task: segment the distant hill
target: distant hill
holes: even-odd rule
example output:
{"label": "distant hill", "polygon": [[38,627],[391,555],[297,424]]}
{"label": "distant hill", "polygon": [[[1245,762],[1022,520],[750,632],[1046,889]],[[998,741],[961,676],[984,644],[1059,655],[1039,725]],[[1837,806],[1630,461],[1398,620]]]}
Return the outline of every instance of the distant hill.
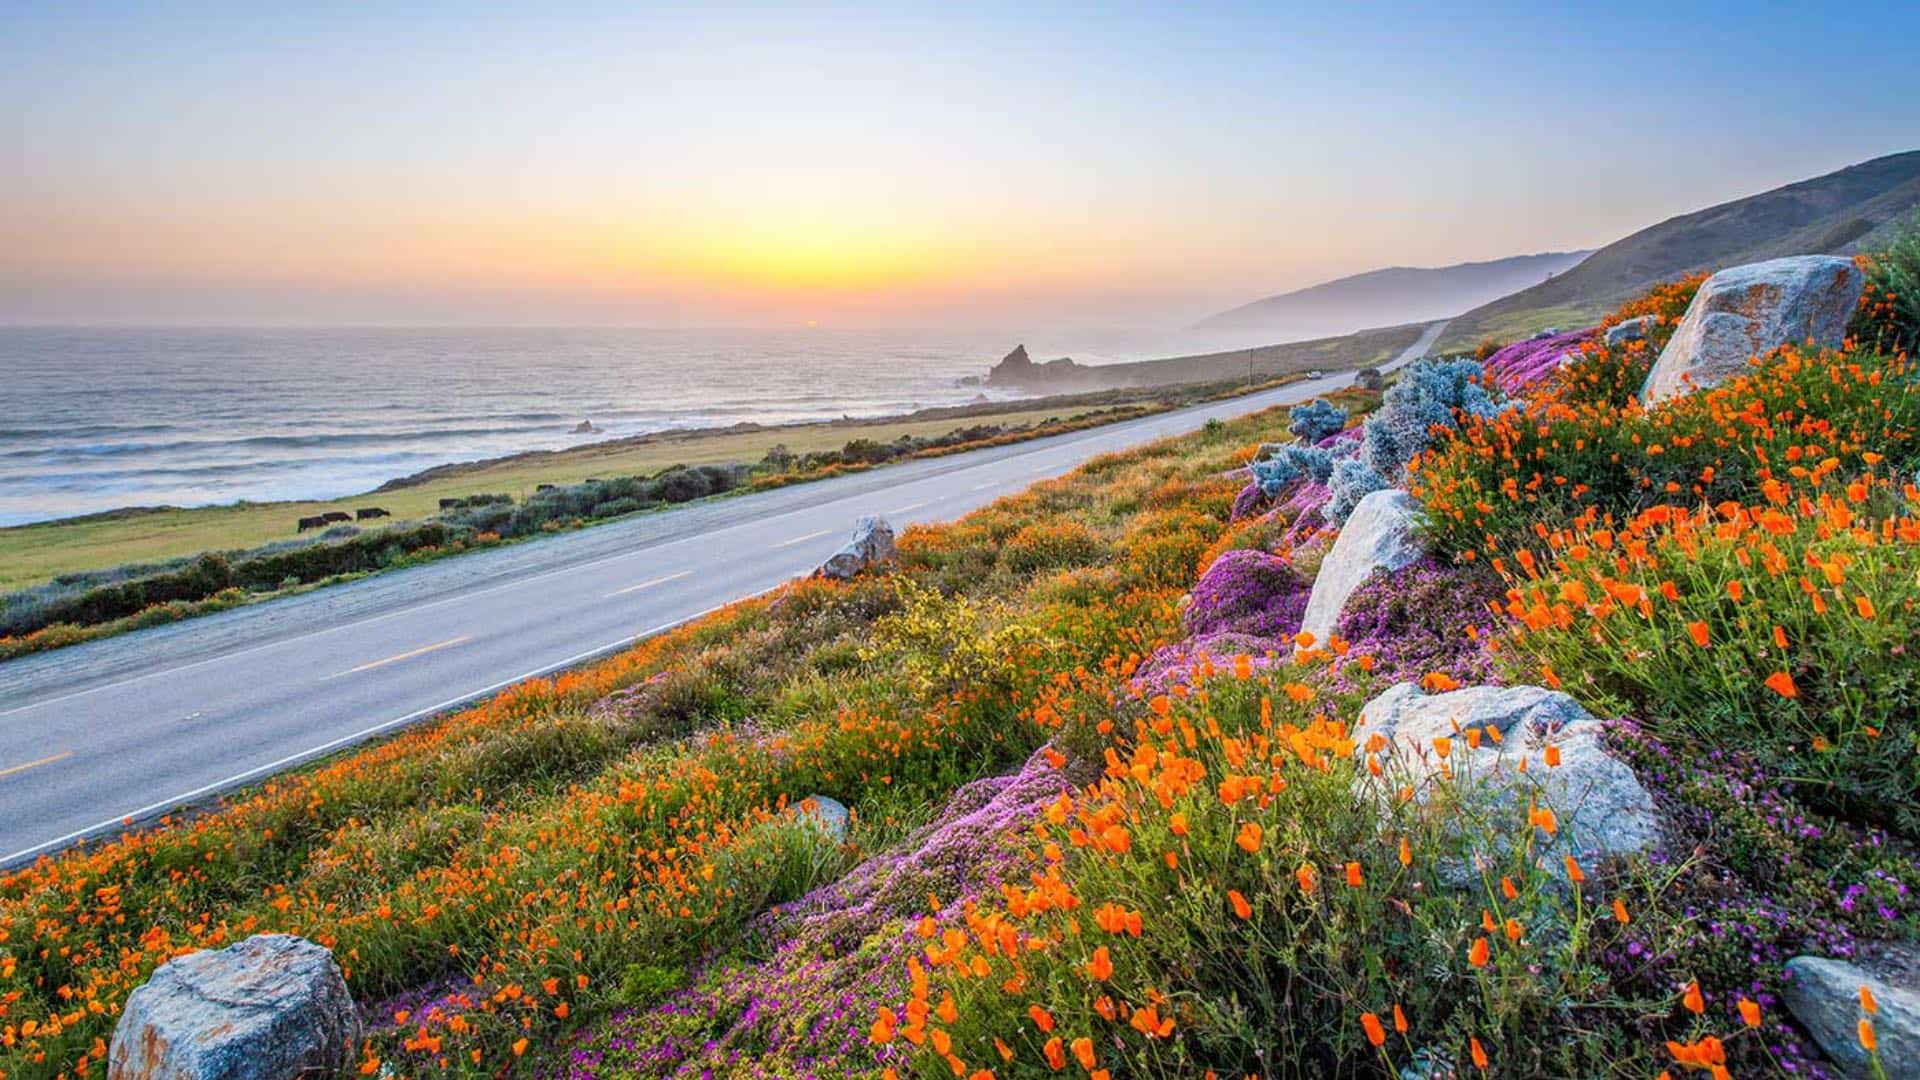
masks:
{"label": "distant hill", "polygon": [[1537,284],[1580,263],[1591,251],[1542,253],[1435,268],[1394,267],[1366,272],[1255,301],[1208,318],[1194,326],[1197,331],[1239,330],[1267,332],[1277,337],[1347,333],[1360,328],[1428,321],[1456,315],[1487,302]]}
{"label": "distant hill", "polygon": [[1036,363],[1021,344],[990,370],[988,385],[1009,386],[1047,394],[1132,387],[1154,387],[1207,382],[1240,381],[1255,382],[1314,371],[1338,371],[1386,363],[1420,339],[1425,327],[1419,323],[1364,330],[1343,336],[1152,360],[1090,365],[1063,358]]}
{"label": "distant hill", "polygon": [[1591,323],[1609,310],[1658,282],[1693,272],[1796,254],[1849,254],[1874,245],[1920,205],[1920,150],[1873,159],[1835,172],[1667,220],[1608,245],[1563,274],[1477,308],[1452,321],[1439,346],[1444,349],[1469,347],[1482,338],[1511,339],[1548,326],[1569,327]]}

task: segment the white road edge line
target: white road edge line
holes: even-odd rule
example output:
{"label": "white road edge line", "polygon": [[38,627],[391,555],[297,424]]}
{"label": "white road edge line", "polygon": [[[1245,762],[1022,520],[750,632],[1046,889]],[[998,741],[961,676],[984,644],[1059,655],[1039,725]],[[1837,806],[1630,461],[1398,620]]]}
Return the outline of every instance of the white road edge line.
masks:
{"label": "white road edge line", "polygon": [[692,574],[692,570],[685,570],[660,577],[622,588],[606,594],[606,598],[624,595],[684,578]]}
{"label": "white road edge line", "polygon": [[924,500],[904,506],[885,511],[885,513],[892,514],[904,514],[927,506],[933,500]]}
{"label": "white road edge line", "polygon": [[[527,679],[535,678],[609,652],[700,618],[732,604],[769,593],[787,583],[785,579],[775,585],[702,610],[523,673],[295,753],[271,762],[125,813],[0,858],[0,867],[9,867],[72,842],[140,820],[164,810],[181,806],[201,797],[230,789],[400,726],[470,702]],[[159,672],[151,673],[0,712],[2,716],[167,674],[174,673],[316,636],[434,607],[481,593],[470,593],[427,604],[271,643],[237,653],[229,653]],[[628,556],[627,552],[514,580],[480,592],[491,592]],[[715,530],[721,532],[751,526],[764,526],[766,519]],[[1077,443],[1112,437],[1121,433],[1108,430]],[[709,537],[699,535],[652,546],[660,547]],[[819,508],[810,506],[776,515],[775,519]],[[786,542],[796,543],[811,536]],[[1289,389],[1281,386],[1273,392]]]}
{"label": "white road edge line", "polygon": [[137,822],[151,815],[192,802],[204,796],[222,792],[400,726],[466,704],[520,682],[536,678],[610,652],[700,618],[738,602],[774,591],[787,583],[786,579],[775,585],[659,625],[430,706],[397,717],[174,796],[122,814],[0,858],[0,868],[9,867],[100,832],[122,827],[125,822]]}

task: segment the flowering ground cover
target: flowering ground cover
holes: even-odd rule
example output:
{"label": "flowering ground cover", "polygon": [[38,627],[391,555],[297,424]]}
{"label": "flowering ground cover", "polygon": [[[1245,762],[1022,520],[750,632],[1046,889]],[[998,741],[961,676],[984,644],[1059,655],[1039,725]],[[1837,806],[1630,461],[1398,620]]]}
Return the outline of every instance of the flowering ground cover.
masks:
{"label": "flowering ground cover", "polygon": [[[1178,631],[1176,604],[1202,553],[1223,529],[1235,485],[1223,472],[1274,418],[1261,416],[1127,454],[1110,456],[941,528],[907,530],[900,570],[843,587],[810,580],[736,606],[586,669],[518,685],[485,704],[268,783],[212,811],[61,856],[0,878],[0,1072],[10,1077],[97,1075],[123,998],[166,958],[268,930],[303,934],[332,948],[360,1002],[398,1001],[366,1049],[371,1070],[491,1072],[526,1064],[586,1019],[642,1004],[712,952],[741,945],[755,916],[837,877],[851,859],[895,842],[961,784],[1018,766],[1046,736],[1048,701],[1094,674],[1127,666]],[[831,844],[791,806],[806,794],[833,796],[854,808],[849,844]]]}
{"label": "flowering ground cover", "polygon": [[[0,877],[0,1071],[9,1076],[95,1075],[120,1001],[164,958],[268,929],[306,934],[334,949],[374,1026],[362,1059],[368,1075],[898,1077],[1837,1075],[1782,1002],[1784,960],[1805,953],[1848,959],[1920,938],[1920,675],[1911,655],[1920,627],[1920,398],[1910,357],[1869,344],[1758,357],[1751,373],[1647,411],[1635,393],[1699,279],[1660,287],[1603,322],[1658,315],[1648,339],[1615,346],[1582,332],[1550,363],[1421,362],[1389,390],[1287,415],[1275,411],[1090,464],[941,528],[907,530],[896,570],[844,585],[810,581],[241,796],[220,809]],[[1490,683],[1558,687],[1651,794],[1662,842],[1605,863],[1575,846],[1554,744],[1482,771],[1500,729],[1460,726],[1412,745],[1361,729],[1365,703],[1407,682],[1433,693]],[[1424,499],[1426,557],[1359,585],[1327,642],[1298,633],[1307,592],[1349,503],[1389,483]],[[815,794],[852,808],[844,839],[805,804]],[[1883,334],[1904,332],[1884,295],[1863,306]],[[1875,1050],[1873,1003],[1861,997],[1859,1045]]]}

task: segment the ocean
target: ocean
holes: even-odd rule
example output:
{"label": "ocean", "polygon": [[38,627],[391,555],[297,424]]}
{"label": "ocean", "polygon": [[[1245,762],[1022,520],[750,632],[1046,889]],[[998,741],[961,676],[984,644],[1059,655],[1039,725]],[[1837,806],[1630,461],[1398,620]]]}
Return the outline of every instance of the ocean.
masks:
{"label": "ocean", "polygon": [[[0,328],[0,527],[133,506],[339,497],[431,466],[663,430],[885,415],[1018,394],[961,383],[965,376],[980,376],[1021,337],[998,331],[550,329],[196,329]],[[1179,350],[1176,339],[1111,332],[1025,341],[1036,360],[1069,353],[1087,363],[1139,359]],[[581,420],[590,420],[602,434],[572,435]]]}

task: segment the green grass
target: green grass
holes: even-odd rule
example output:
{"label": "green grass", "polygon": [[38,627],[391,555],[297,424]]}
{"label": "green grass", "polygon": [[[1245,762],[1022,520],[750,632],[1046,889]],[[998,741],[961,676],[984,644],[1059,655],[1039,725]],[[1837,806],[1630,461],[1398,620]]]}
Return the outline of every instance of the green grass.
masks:
{"label": "green grass", "polygon": [[1082,411],[1049,404],[986,414],[976,420],[937,419],[880,421],[856,425],[822,423],[739,432],[681,433],[498,460],[401,488],[321,501],[242,503],[220,506],[127,511],[0,529],[0,592],[43,582],[64,573],[254,546],[295,536],[297,518],[336,510],[351,513],[356,507],[379,506],[393,513],[391,524],[428,517],[437,511],[439,498],[503,492],[522,499],[544,483],[563,485],[595,477],[653,474],[672,465],[759,461],[774,444],[783,444],[796,453],[837,449],[854,437],[888,441],[903,435],[939,436],[968,423],[1029,424]]}
{"label": "green grass", "polygon": [[1442,354],[1469,351],[1485,340],[1505,343],[1530,337],[1542,330],[1550,328],[1565,330],[1592,325],[1614,305],[1602,303],[1568,303],[1551,306],[1493,313],[1479,320],[1451,324],[1436,343],[1435,351]]}

